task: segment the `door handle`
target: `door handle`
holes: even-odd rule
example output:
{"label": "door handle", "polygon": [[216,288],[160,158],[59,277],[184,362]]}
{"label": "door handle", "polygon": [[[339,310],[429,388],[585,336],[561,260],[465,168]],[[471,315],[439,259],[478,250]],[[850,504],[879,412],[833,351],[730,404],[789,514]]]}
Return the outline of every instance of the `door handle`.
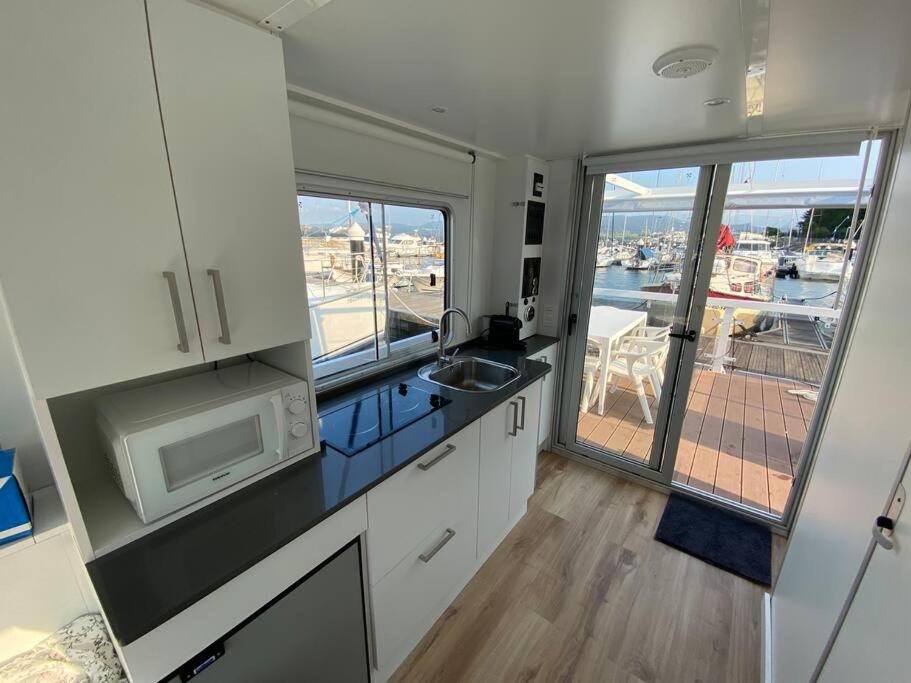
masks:
{"label": "door handle", "polygon": [[513,426],[512,431],[508,432],[510,436],[517,437],[518,425],[518,415],[519,409],[517,401],[510,401],[510,405],[514,408],[513,422]]}
{"label": "door handle", "polygon": [[175,272],[171,271],[164,271],[162,274],[167,281],[178,334],[178,350],[183,353],[189,353],[189,346],[187,334]]}
{"label": "door handle", "polygon": [[518,429],[525,430],[526,405],[526,399],[523,395],[518,397],[521,402],[521,410],[522,408],[521,416],[521,423],[518,425]]}
{"label": "door handle", "polygon": [[449,444],[443,452],[431,460],[425,463],[424,462],[418,463],[417,468],[423,471],[426,471],[441,461],[457,449],[456,445]]}
{"label": "door handle", "polygon": [[891,550],[895,547],[895,543],[892,537],[894,530],[896,521],[901,514],[906,496],[904,486],[900,483],[897,487],[892,500],[886,513],[877,517],[874,525],[872,531],[873,538],[876,543],[887,550]]}
{"label": "door handle", "polygon": [[431,551],[419,555],[419,559],[424,563],[428,563],[456,534],[455,529],[447,528],[443,537]]}
{"label": "door handle", "polygon": [[687,330],[686,332],[678,333],[673,332],[669,333],[669,337],[677,338],[692,342],[696,341],[696,336],[697,334],[695,330]]}
{"label": "door handle", "polygon": [[216,300],[216,304],[218,313],[221,331],[221,336],[217,339],[222,343],[227,345],[231,344],[231,339],[225,303],[223,288],[219,269],[208,269],[207,274],[212,277]]}
{"label": "door handle", "polygon": [[285,409],[283,401],[283,397],[279,394],[275,394],[269,399],[272,405],[275,422],[276,423],[278,440],[277,453],[279,460],[285,459],[286,451],[286,442],[287,436],[286,431],[287,427],[285,421]]}
{"label": "door handle", "polygon": [[876,520],[872,533],[875,542],[886,550],[892,550],[894,547],[894,541],[890,538],[894,529],[894,520],[885,516],[879,516]]}
{"label": "door handle", "polygon": [[567,332],[567,336],[572,336],[573,332],[573,329],[576,324],[578,320],[578,315],[575,313],[569,315],[568,320]]}

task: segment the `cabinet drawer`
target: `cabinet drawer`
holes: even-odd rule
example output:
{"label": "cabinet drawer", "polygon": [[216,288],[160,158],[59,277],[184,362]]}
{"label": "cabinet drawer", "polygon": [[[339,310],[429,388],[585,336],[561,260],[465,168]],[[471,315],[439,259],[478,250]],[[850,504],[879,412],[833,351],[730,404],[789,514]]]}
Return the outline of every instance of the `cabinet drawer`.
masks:
{"label": "cabinet drawer", "polygon": [[[463,584],[474,568],[477,538],[476,533],[477,518],[475,513],[463,517],[459,523],[444,523],[434,530],[397,566],[385,578],[372,588],[373,610],[378,669],[383,672],[391,673],[402,661],[448,605],[453,592]],[[436,548],[440,549],[426,561],[421,559]],[[443,546],[439,547],[451,532],[455,532]]]}
{"label": "cabinet drawer", "polygon": [[377,583],[420,543],[443,524],[466,517],[477,510],[480,425],[477,421],[437,446],[367,494],[368,520],[368,560],[371,584]]}

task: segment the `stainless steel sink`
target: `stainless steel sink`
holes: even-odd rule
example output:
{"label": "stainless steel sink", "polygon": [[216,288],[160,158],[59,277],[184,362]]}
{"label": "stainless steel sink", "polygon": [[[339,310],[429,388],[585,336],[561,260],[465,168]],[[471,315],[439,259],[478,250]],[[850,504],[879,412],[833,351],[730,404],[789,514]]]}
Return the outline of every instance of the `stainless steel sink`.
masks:
{"label": "stainless steel sink", "polygon": [[472,357],[455,358],[452,363],[441,367],[435,362],[423,367],[418,371],[418,375],[427,381],[459,391],[472,392],[493,392],[518,379],[520,374],[516,368],[507,365]]}

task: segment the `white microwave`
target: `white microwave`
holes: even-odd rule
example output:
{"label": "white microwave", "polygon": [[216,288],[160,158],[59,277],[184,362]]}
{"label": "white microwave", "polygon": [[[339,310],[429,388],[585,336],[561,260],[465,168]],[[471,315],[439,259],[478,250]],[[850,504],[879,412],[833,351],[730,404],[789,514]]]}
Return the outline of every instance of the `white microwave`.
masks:
{"label": "white microwave", "polygon": [[303,458],[320,450],[314,394],[308,382],[255,361],[104,396],[95,403],[102,440],[115,480],[144,523],[148,523],[291,459]]}

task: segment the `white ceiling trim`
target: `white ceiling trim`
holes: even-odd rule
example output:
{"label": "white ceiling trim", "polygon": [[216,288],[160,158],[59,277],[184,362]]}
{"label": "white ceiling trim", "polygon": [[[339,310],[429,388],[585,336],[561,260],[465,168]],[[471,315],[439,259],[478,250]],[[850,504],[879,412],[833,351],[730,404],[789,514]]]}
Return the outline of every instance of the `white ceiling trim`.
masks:
{"label": "white ceiling trim", "polygon": [[290,0],[281,7],[259,21],[259,25],[271,31],[279,33],[302,20],[331,1],[332,0]]}

